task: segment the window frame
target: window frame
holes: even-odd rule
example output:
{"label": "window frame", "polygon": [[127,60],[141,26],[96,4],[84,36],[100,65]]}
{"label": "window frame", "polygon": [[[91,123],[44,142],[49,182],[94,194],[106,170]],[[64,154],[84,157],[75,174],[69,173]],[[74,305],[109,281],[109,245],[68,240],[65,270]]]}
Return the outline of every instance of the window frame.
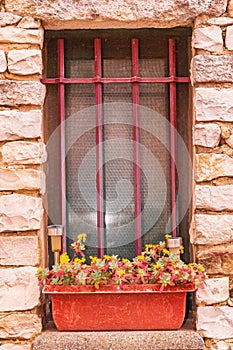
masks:
{"label": "window frame", "polygon": [[140,83],[165,83],[169,84],[169,120],[172,127],[170,129],[170,161],[171,183],[172,234],[175,238],[177,234],[176,224],[177,218],[176,204],[177,190],[177,178],[176,163],[177,159],[176,138],[175,132],[177,125],[177,83],[190,83],[190,78],[177,76],[176,53],[176,39],[173,37],[168,38],[168,76],[162,77],[139,77],[139,40],[135,37],[131,39],[131,57],[132,69],[131,76],[126,78],[106,78],[102,76],[101,38],[97,35],[94,39],[94,70],[95,76],[92,78],[65,78],[65,38],[57,38],[57,77],[53,78],[44,78],[40,80],[44,84],[58,85],[58,112],[59,138],[60,200],[60,222],[64,226],[63,245],[63,251],[66,251],[66,200],[65,202],[66,186],[65,151],[65,84],[95,84],[96,124],[96,156],[96,163],[97,169],[101,169],[97,174],[97,201],[97,224],[98,246],[98,256],[103,258],[104,252],[104,227],[105,223],[104,214],[104,198],[103,171],[101,168],[103,152],[102,145],[103,141],[102,124],[103,119],[102,110],[102,92],[103,84],[110,83],[132,83],[133,120],[134,160],[134,197],[135,237],[135,245],[136,255],[139,255],[142,249],[141,224],[141,200],[140,177],[140,167],[136,164],[140,164],[140,153],[139,148],[140,140],[139,89]]}

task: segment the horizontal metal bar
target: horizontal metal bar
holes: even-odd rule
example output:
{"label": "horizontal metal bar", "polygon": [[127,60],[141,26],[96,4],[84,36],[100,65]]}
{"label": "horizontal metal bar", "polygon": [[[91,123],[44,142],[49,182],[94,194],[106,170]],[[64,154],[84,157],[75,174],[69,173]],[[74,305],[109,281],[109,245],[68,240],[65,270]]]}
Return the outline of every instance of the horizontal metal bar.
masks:
{"label": "horizontal metal bar", "polygon": [[67,84],[82,84],[103,83],[169,83],[173,82],[178,83],[190,83],[190,78],[188,77],[177,77],[173,76],[169,77],[147,78],[143,78],[134,76],[136,77],[126,78],[103,78],[99,77],[91,78],[47,78],[41,79],[41,82],[45,84],[60,84],[58,83]]}

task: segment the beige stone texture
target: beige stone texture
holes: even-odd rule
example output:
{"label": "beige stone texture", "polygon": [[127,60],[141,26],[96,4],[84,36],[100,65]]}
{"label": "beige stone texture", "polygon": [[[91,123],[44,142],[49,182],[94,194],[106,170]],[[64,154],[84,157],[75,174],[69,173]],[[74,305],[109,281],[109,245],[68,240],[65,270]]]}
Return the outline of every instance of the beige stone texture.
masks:
{"label": "beige stone texture", "polygon": [[223,339],[233,338],[233,325],[232,321],[233,317],[233,308],[226,306],[207,306],[203,307],[197,307],[197,330],[200,331],[203,336],[208,338]]}
{"label": "beige stone texture", "polygon": [[21,339],[29,339],[39,334],[42,330],[40,317],[34,314],[16,313],[12,314],[4,314],[0,315],[0,325],[1,323],[0,331],[0,338],[5,339],[9,338],[10,339],[20,338]]}
{"label": "beige stone texture", "polygon": [[233,211],[233,185],[215,186],[201,186],[197,185],[195,189],[195,204],[198,209],[203,209],[215,211]]}
{"label": "beige stone texture", "polygon": [[[26,266],[28,267],[9,268],[5,269],[5,268],[0,269],[0,312],[15,311],[20,311],[34,308],[36,306],[39,304],[39,300],[40,292],[36,275],[37,267]],[[28,254],[30,254],[30,250],[28,250]]]}
{"label": "beige stone texture", "polygon": [[227,11],[230,17],[233,17],[233,0],[229,0],[228,5],[228,6],[227,10],[229,11]]}
{"label": "beige stone texture", "polygon": [[43,30],[41,29],[28,29],[20,28],[12,26],[6,26],[8,27],[4,27],[0,28],[0,43],[17,43],[34,44],[38,44],[41,48],[43,45]]}
{"label": "beige stone texture", "polygon": [[222,277],[220,278],[211,278],[207,280],[205,285],[204,288],[199,288],[196,293],[196,298],[197,304],[201,304],[210,305],[218,303],[225,302],[229,297],[229,277]]}
{"label": "beige stone texture", "polygon": [[229,147],[233,148],[233,134],[228,137],[230,138],[225,139],[226,142],[228,146],[231,146]]}
{"label": "beige stone texture", "polygon": [[205,124],[197,124],[194,128],[194,143],[195,145],[207,147],[212,148],[218,146],[220,139],[221,135],[221,131],[220,127],[216,124],[207,123]]}
{"label": "beige stone texture", "polygon": [[229,343],[222,341],[218,341],[220,342],[215,342],[212,344],[210,344],[210,350],[231,350],[233,349]]}
{"label": "beige stone texture", "polygon": [[216,121],[233,122],[233,101],[232,97],[233,93],[233,89],[221,88],[222,89],[208,88],[196,88],[195,93],[196,91],[195,101],[196,113],[196,120],[205,122],[210,121]]}
{"label": "beige stone texture", "polygon": [[42,221],[42,217],[43,211],[42,206],[42,202],[41,198],[38,198],[21,194],[11,194],[7,195],[0,195],[0,206],[1,210],[0,215],[0,232],[9,231],[20,231],[35,230],[40,229]]}
{"label": "beige stone texture", "polygon": [[20,344],[10,343],[6,343],[4,344],[0,344],[0,349],[3,350],[31,350],[31,348],[30,344]]}
{"label": "beige stone texture", "polygon": [[191,242],[197,244],[201,245],[210,244],[208,245],[214,244],[218,244],[230,242],[233,240],[233,215],[221,214],[223,215],[207,214],[195,214],[195,228],[193,234],[191,238]]}
{"label": "beige stone texture", "polygon": [[46,161],[46,155],[45,146],[44,144],[39,142],[19,141],[11,141],[13,142],[8,142],[3,145],[0,149],[0,150],[2,157],[2,161],[7,164],[40,164]]}
{"label": "beige stone texture", "polygon": [[47,1],[40,2],[36,0],[21,0],[20,2],[13,0],[5,0],[5,6],[6,10],[23,16],[27,16],[29,12],[32,17],[43,20],[44,28],[63,29],[92,26],[103,26],[103,20],[105,26],[116,25],[114,22],[121,22],[123,27],[124,22],[139,22],[143,22],[145,27],[151,24],[151,26],[169,27],[187,24],[191,24],[195,17],[203,13],[217,17],[225,12],[227,4],[227,0],[201,1],[196,0],[186,1],[175,1],[171,0],[165,1],[135,0],[128,1],[116,0],[95,0],[91,1],[87,0],[82,0],[78,1],[72,0],[67,0]]}
{"label": "beige stone texture", "polygon": [[212,52],[218,52],[218,53],[222,52],[223,48],[223,42],[222,31],[220,27],[218,26],[208,26],[210,27],[206,27],[196,28],[193,33],[194,36],[193,45],[196,49],[203,49]]}
{"label": "beige stone texture", "polygon": [[233,23],[233,19],[228,17],[213,17],[215,18],[211,18],[207,19],[206,23],[210,25],[215,25],[224,27],[230,25],[232,25]]}
{"label": "beige stone texture", "polygon": [[0,105],[14,106],[23,105],[42,105],[44,101],[45,93],[45,87],[42,83],[33,81],[26,81],[0,80]]}
{"label": "beige stone texture", "polygon": [[16,266],[34,266],[39,263],[38,237],[34,236],[4,236],[0,235],[0,265],[4,266],[6,265],[11,266],[9,265]]}
{"label": "beige stone texture", "polygon": [[225,44],[227,49],[229,50],[233,50],[233,26],[228,26],[226,29],[226,33]]}
{"label": "beige stone texture", "polygon": [[38,170],[32,169],[22,169],[4,168],[0,168],[0,189],[1,191],[8,190],[20,190],[24,189],[29,190],[39,190],[44,193],[45,187],[45,176],[43,172]]}
{"label": "beige stone texture", "polygon": [[232,177],[233,175],[233,160],[230,156],[223,154],[218,154],[202,153],[196,155],[196,162],[195,166],[196,168],[196,172],[195,177],[197,182],[203,181],[207,181],[218,178],[219,177],[227,176]]}
{"label": "beige stone texture", "polygon": [[32,110],[28,112],[7,109],[0,112],[0,141],[12,140],[16,140],[24,138],[38,138],[42,136],[42,114],[41,110]]}
{"label": "beige stone texture", "polygon": [[7,68],[7,64],[5,52],[2,50],[0,50],[0,73],[1,73],[5,72]]}
{"label": "beige stone texture", "polygon": [[193,83],[205,83],[209,82],[216,83],[233,83],[233,55],[221,55],[217,56],[205,55],[198,55],[193,58],[192,63],[191,79]]}
{"label": "beige stone texture", "polygon": [[[204,247],[203,246],[203,250],[198,250],[197,255],[196,255],[199,263],[203,264],[205,268],[208,275],[219,275],[232,276],[233,272],[232,268],[233,262],[233,247],[230,245],[226,247],[222,246]],[[214,244],[214,241],[211,243]]]}
{"label": "beige stone texture", "polygon": [[24,75],[41,74],[42,72],[42,60],[41,51],[39,50],[12,50],[8,52],[8,69],[10,73],[20,75]]}
{"label": "beige stone texture", "polygon": [[16,24],[21,20],[21,16],[16,15],[12,13],[4,12],[0,12],[0,27],[4,27],[8,25],[12,25]]}
{"label": "beige stone texture", "polygon": [[23,17],[18,24],[17,27],[28,29],[36,29],[40,28],[41,25],[40,20],[37,20],[32,17],[28,16],[24,17]]}

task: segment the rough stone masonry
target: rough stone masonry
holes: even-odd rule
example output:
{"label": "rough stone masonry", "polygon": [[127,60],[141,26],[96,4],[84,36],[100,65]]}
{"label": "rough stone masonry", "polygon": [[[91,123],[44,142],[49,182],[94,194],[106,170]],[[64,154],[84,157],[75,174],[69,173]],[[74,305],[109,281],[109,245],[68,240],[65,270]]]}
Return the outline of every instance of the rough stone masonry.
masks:
{"label": "rough stone masonry", "polygon": [[98,28],[170,28],[180,26],[192,27],[192,57],[190,69],[192,85],[193,107],[193,135],[194,169],[192,223],[190,230],[191,241],[196,259],[205,266],[210,277],[206,288],[197,293],[197,309],[196,330],[204,338],[207,349],[228,350],[233,349],[233,304],[231,299],[233,288],[233,99],[233,0],[159,0],[44,0],[5,0],[0,3],[0,192],[0,350],[29,350],[34,339],[42,330],[40,302],[40,293],[35,278],[36,267],[43,262],[45,246],[45,218],[42,200],[45,189],[42,165],[46,160],[43,125],[43,107],[46,91],[40,80],[43,67],[42,51],[43,47],[44,29],[59,30],[63,29]]}

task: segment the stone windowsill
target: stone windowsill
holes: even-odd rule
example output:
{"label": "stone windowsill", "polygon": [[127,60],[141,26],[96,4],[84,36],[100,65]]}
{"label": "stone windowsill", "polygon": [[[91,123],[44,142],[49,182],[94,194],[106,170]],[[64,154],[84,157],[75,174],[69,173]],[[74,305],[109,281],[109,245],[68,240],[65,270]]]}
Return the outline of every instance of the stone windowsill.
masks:
{"label": "stone windowsill", "polygon": [[46,328],[43,333],[34,340],[33,346],[33,350],[55,349],[58,350],[130,350],[149,350],[153,349],[160,350],[204,350],[204,344],[203,340],[198,333],[193,330],[187,324],[177,331],[122,331],[80,332],[59,332],[52,326]]}

